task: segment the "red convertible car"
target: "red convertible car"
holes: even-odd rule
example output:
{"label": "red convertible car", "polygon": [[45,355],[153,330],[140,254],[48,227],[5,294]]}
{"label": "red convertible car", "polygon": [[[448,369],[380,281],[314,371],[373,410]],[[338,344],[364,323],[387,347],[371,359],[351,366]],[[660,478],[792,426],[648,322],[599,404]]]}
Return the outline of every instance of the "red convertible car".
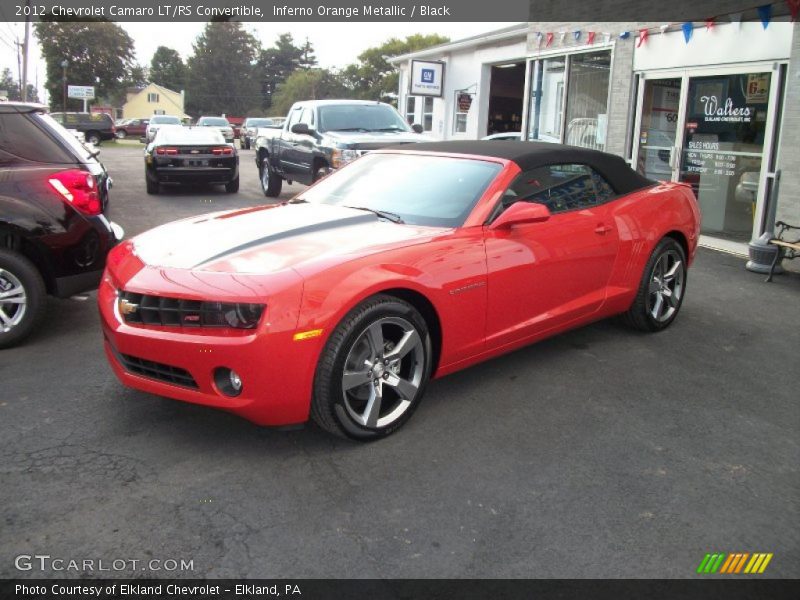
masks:
{"label": "red convertible car", "polygon": [[404,424],[419,404],[428,381],[571,328],[617,314],[642,331],[661,331],[676,318],[686,293],[687,271],[697,248],[700,218],[695,197],[688,185],[653,182],[632,171],[621,158],[590,150],[542,143],[481,141],[426,143],[371,152],[281,204],[211,214],[164,225],[117,246],[110,254],[98,298],[108,361],[124,385],[159,395],[227,410],[262,425],[289,425],[313,418],[324,430],[363,441],[386,436]]}

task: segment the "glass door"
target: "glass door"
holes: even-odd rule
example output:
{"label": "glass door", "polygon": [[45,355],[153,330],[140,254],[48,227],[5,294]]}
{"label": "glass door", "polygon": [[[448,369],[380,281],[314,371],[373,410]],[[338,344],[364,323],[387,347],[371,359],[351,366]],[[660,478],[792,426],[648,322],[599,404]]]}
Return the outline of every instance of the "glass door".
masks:
{"label": "glass door", "polygon": [[688,89],[679,176],[679,180],[691,184],[697,196],[703,217],[703,231],[742,241],[749,240],[753,229],[753,222],[760,184],[770,98],[771,72],[715,75],[688,78]]}
{"label": "glass door", "polygon": [[639,133],[636,169],[650,179],[660,181],[671,181],[677,178],[676,159],[677,145],[679,141],[677,132],[680,112],[682,78],[652,79],[645,79],[640,101]]}

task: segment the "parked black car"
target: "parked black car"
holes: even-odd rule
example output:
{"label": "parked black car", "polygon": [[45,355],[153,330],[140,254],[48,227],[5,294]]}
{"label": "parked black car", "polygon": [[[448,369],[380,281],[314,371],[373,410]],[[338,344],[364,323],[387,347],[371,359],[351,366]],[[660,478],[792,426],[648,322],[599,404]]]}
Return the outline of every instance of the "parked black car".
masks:
{"label": "parked black car", "polygon": [[112,119],[109,115],[102,113],[68,112],[56,112],[51,114],[51,117],[66,128],[76,130],[83,133],[87,142],[97,146],[103,141],[112,140],[116,135],[116,128]]}
{"label": "parked black car", "polygon": [[419,133],[423,130],[418,124],[412,128],[400,114],[390,105],[373,101],[345,100],[317,100],[294,103],[278,136],[258,136],[255,143],[257,165],[263,190],[266,196],[277,197],[280,193],[283,180],[310,184],[324,176],[332,169],[338,168],[369,151],[396,144],[432,141]]}
{"label": "parked black car", "polygon": [[122,230],[105,217],[111,180],[97,156],[49,116],[41,105],[6,102],[0,104],[0,247],[0,348],[8,347],[20,341],[31,332],[42,318],[46,307],[46,294],[67,297],[97,287],[104,269],[107,252],[122,238]]}
{"label": "parked black car", "polygon": [[145,169],[146,189],[148,194],[158,194],[161,184],[224,184],[227,192],[233,193],[239,190],[238,153],[233,143],[227,143],[217,128],[211,127],[167,127],[158,130],[153,141],[147,147],[145,154]]}

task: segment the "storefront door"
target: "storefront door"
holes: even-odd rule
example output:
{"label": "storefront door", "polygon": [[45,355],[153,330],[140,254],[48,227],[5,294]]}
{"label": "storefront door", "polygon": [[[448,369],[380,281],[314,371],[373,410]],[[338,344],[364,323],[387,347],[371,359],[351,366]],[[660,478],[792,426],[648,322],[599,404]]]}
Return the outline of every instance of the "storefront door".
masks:
{"label": "storefront door", "polygon": [[766,160],[773,142],[778,94],[775,73],[771,65],[767,68],[727,69],[684,72],[668,77],[644,76],[639,92],[639,105],[634,153],[636,170],[653,179],[679,181],[692,184],[703,214],[702,233],[744,242],[752,238],[755,217],[763,205],[769,177]]}

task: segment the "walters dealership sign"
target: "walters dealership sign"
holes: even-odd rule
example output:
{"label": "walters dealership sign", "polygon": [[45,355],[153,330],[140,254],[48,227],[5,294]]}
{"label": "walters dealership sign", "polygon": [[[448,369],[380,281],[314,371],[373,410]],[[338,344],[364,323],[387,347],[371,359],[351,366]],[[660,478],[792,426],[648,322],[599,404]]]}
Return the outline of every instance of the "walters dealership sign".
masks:
{"label": "walters dealership sign", "polygon": [[716,95],[702,96],[700,99],[704,106],[705,122],[750,122],[755,112],[755,110],[747,106],[739,107],[735,107],[732,98],[726,98],[723,103]]}

